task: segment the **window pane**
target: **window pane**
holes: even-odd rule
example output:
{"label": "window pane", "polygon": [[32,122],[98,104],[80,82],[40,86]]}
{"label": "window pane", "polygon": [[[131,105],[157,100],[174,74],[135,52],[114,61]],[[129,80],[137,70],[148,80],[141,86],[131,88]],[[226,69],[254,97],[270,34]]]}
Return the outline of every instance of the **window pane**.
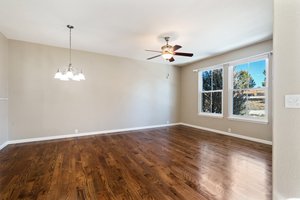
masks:
{"label": "window pane", "polygon": [[207,93],[202,93],[202,112],[206,112],[211,113],[211,93],[209,92]]}
{"label": "window pane", "polygon": [[240,65],[234,66],[233,71],[233,88],[236,89],[243,89],[248,88],[249,82],[248,65],[248,63],[244,64],[242,64]]}
{"label": "window pane", "polygon": [[252,78],[252,83],[250,82],[252,84],[249,84],[249,88],[258,88],[265,87],[266,85],[266,60],[262,60],[258,61],[249,63],[249,69],[248,69],[250,77]]}
{"label": "window pane", "polygon": [[212,113],[216,113],[221,114],[222,112],[222,92],[213,92],[212,95]]}
{"label": "window pane", "polygon": [[211,70],[209,71],[204,71],[202,74],[202,78],[203,88],[202,86],[203,91],[211,91],[212,89],[211,83],[212,77],[212,72]]}
{"label": "window pane", "polygon": [[247,98],[247,94],[245,94],[245,91],[234,91],[233,94],[233,114],[236,115],[245,115],[247,110],[246,108]]}
{"label": "window pane", "polygon": [[222,73],[222,69],[215,69],[217,70],[213,70],[213,90],[222,90],[223,88],[223,80]]}
{"label": "window pane", "polygon": [[248,101],[247,105],[248,109],[248,115],[254,117],[264,117],[266,116],[265,109],[265,92],[262,90],[256,90],[252,91],[248,91],[247,93],[248,97]]}

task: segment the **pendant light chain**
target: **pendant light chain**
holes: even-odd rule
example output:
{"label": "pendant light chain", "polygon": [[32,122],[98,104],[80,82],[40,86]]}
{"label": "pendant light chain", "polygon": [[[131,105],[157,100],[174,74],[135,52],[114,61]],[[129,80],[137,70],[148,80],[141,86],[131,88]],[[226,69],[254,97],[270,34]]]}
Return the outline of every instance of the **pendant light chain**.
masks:
{"label": "pendant light chain", "polygon": [[71,47],[72,49],[71,43],[72,39],[71,41],[71,31],[73,27],[71,26],[69,26],[69,65],[71,66],[72,65],[71,60],[72,56],[71,58],[72,55],[71,54]]}

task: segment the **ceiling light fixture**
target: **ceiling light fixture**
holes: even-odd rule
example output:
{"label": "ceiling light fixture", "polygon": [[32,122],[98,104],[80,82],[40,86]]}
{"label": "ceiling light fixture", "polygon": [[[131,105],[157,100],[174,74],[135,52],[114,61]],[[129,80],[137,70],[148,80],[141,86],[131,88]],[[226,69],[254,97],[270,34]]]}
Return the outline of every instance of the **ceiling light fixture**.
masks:
{"label": "ceiling light fixture", "polygon": [[146,59],[149,60],[162,56],[165,60],[166,60],[170,62],[174,62],[175,61],[174,56],[179,56],[192,57],[193,55],[193,53],[191,53],[177,52],[178,48],[179,49],[183,47],[179,45],[170,46],[168,42],[169,42],[170,37],[166,36],[168,37],[164,37],[165,41],[166,41],[166,45],[165,45],[161,47],[161,51],[153,50],[147,50],[145,51],[160,53],[160,54],[153,56],[149,58]]}
{"label": "ceiling light fixture", "polygon": [[166,42],[166,46],[165,44],[161,49],[162,49],[162,57],[166,60],[168,60],[172,58],[174,53],[173,48],[168,42],[169,42],[170,37],[165,37]]}
{"label": "ceiling light fixture", "polygon": [[165,60],[168,60],[172,58],[173,56],[174,55],[168,52],[164,52],[163,51],[162,56]]}
{"label": "ceiling light fixture", "polygon": [[72,67],[71,56],[72,51],[71,40],[71,30],[75,27],[71,25],[67,25],[67,27],[69,30],[69,64],[67,69],[65,70],[60,70],[59,68],[55,74],[54,78],[57,79],[64,81],[75,80],[73,81],[78,81],[85,80],[85,77],[82,71],[83,70],[79,71],[78,70]]}

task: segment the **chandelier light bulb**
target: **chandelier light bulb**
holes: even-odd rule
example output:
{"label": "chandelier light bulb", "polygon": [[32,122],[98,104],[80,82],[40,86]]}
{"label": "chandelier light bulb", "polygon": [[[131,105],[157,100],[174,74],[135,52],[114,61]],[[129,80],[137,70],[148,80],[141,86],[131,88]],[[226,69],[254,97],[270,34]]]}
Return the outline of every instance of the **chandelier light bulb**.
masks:
{"label": "chandelier light bulb", "polygon": [[72,71],[73,70],[68,69],[68,70],[66,74],[67,78],[72,79],[74,75]]}
{"label": "chandelier light bulb", "polygon": [[56,79],[60,79],[62,75],[62,74],[59,69],[58,69],[54,77]]}
{"label": "chandelier light bulb", "polygon": [[77,74],[73,76],[72,80],[76,81],[80,81],[80,78],[78,74]]}
{"label": "chandelier light bulb", "polygon": [[80,80],[85,80],[85,77],[82,71],[78,74]]}
{"label": "chandelier light bulb", "polygon": [[68,81],[69,79],[66,74],[62,74],[62,77],[61,75],[60,80],[64,81]]}

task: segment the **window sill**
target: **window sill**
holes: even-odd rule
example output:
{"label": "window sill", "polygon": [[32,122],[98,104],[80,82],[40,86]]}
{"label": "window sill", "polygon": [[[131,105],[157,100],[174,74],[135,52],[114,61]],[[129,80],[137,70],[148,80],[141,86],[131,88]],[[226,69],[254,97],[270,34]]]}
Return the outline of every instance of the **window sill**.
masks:
{"label": "window sill", "polygon": [[222,114],[218,114],[206,113],[198,113],[199,116],[204,117],[219,118],[223,118],[223,115]]}
{"label": "window sill", "polygon": [[228,119],[230,120],[237,121],[241,121],[253,123],[264,124],[268,124],[268,121],[267,120],[255,119],[249,118],[237,117],[233,116],[229,116]]}

